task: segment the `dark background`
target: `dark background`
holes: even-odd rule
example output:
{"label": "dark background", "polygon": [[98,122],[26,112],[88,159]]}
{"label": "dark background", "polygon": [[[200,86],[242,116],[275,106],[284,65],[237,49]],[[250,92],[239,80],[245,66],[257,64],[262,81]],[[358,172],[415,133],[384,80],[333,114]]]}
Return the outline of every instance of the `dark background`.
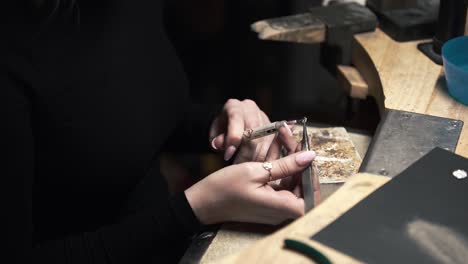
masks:
{"label": "dark background", "polygon": [[338,86],[335,79],[319,63],[320,44],[311,45],[259,40],[254,32],[250,31],[250,25],[258,20],[304,12],[309,8],[321,4],[321,0],[295,0],[289,1],[267,0],[174,0],[168,4],[166,12],[166,23],[169,34],[183,63],[191,84],[193,100],[202,103],[221,104],[229,98],[252,99],[274,120],[298,118],[307,115],[312,121],[371,130],[375,127],[376,108],[367,102],[354,102],[347,97],[342,88]]}

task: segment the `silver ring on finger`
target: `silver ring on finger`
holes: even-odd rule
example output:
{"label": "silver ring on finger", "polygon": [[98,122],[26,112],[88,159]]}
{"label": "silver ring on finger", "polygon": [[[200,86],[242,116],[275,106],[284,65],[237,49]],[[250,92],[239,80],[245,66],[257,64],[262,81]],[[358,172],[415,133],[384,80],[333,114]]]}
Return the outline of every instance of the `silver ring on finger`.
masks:
{"label": "silver ring on finger", "polygon": [[269,175],[268,182],[271,182],[272,180],[272,175],[271,171],[273,167],[273,164],[272,163],[267,161],[268,162],[264,162],[262,165],[263,168],[268,171]]}

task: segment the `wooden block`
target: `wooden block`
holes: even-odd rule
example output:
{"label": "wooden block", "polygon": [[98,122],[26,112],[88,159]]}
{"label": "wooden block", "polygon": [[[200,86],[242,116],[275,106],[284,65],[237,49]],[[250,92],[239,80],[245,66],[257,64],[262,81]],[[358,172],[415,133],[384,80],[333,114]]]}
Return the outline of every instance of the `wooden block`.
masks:
{"label": "wooden block", "polygon": [[276,18],[259,21],[251,25],[252,30],[258,33],[258,37],[263,40],[271,40],[292,42],[301,43],[319,43],[325,41],[325,34],[326,28],[323,22],[318,19],[313,17],[308,13]]}
{"label": "wooden block", "polygon": [[342,65],[338,65],[338,74],[337,78],[340,85],[341,84],[347,93],[353,98],[362,99],[366,99],[369,91],[367,90],[369,89],[368,85],[358,70],[354,67]]}
{"label": "wooden block", "polygon": [[468,113],[468,107],[458,102],[448,94],[445,79],[441,66],[434,63],[417,49],[417,45],[428,40],[404,42],[398,42],[392,39],[378,28],[375,32],[355,35],[355,42],[353,46],[353,63],[367,82],[369,86],[369,95],[374,97],[381,110],[386,108],[461,120],[465,123],[455,152],[461,156],[468,157]]}

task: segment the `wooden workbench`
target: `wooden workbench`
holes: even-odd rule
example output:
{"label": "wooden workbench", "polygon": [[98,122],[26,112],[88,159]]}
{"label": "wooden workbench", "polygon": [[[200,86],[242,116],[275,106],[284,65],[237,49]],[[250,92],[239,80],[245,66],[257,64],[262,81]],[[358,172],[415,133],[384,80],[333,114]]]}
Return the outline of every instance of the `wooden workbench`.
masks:
{"label": "wooden workbench", "polygon": [[[217,232],[216,235],[210,243],[209,246],[203,254],[200,260],[200,264],[215,263],[224,257],[247,248],[256,242],[265,237],[280,229],[282,227],[268,225],[245,223],[224,223]],[[353,143],[358,153],[361,157],[364,157],[366,153],[372,137],[369,135],[360,131],[348,130],[348,134],[350,139]],[[322,199],[326,199],[344,184],[340,183],[321,183],[320,186]],[[198,260],[194,258],[189,259],[189,256],[185,256],[183,263],[188,263],[193,260],[193,261],[198,262]],[[312,125],[311,128],[316,128],[317,126]],[[206,232],[201,235],[207,234]]]}
{"label": "wooden workbench", "polygon": [[[419,41],[399,43],[393,40],[378,29],[374,32],[356,35],[353,50],[353,63],[369,85],[369,95],[375,98],[381,110],[387,108],[461,120],[466,123],[468,119],[468,107],[457,102],[448,95],[444,77],[442,67],[435,64],[416,48]],[[310,259],[298,253],[284,249],[284,238],[293,238],[302,240],[323,252],[335,263],[354,263],[358,261],[307,238],[319,231],[389,180],[385,177],[367,174],[358,174],[353,177],[333,195],[303,217],[274,233],[262,239],[245,249],[215,262],[222,263],[313,263]],[[468,128],[466,124],[462,131],[456,150],[457,154],[468,157]]]}

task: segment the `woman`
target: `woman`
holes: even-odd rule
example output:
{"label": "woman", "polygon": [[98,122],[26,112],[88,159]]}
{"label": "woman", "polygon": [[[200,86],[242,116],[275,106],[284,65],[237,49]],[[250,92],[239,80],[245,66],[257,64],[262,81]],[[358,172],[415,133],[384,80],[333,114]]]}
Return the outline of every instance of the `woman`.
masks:
{"label": "woman", "polygon": [[[184,73],[164,33],[160,1],[105,0],[101,1],[45,0],[3,2],[6,21],[2,26],[0,97],[6,136],[2,137],[2,149],[8,155],[7,163],[2,168],[2,206],[7,223],[1,231],[8,243],[3,256],[11,263],[148,263],[151,259],[168,261],[167,253],[191,235],[203,224],[212,224],[227,221],[244,221],[275,224],[303,214],[303,200],[289,190],[274,190],[267,182],[291,176],[303,169],[314,157],[314,152],[302,152],[274,161],[270,173],[258,162],[243,162],[271,160],[279,157],[280,142],[267,138],[247,144],[239,144],[244,128],[259,126],[270,121],[252,101],[229,100],[211,126],[212,147],[225,150],[225,159],[235,156],[239,164],[227,167],[208,176],[182,193],[169,197],[165,183],[159,171],[157,156],[163,151],[189,150],[204,147],[209,126],[214,117],[201,109],[190,105]],[[292,153],[296,147],[286,127],[281,130],[282,143]]]}

